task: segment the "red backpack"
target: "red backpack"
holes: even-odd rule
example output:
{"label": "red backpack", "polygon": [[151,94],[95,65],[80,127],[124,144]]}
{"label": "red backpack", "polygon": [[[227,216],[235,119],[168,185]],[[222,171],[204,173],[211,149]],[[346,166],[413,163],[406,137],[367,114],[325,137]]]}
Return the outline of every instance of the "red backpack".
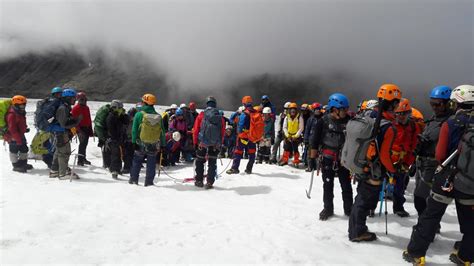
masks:
{"label": "red backpack", "polygon": [[264,125],[265,127],[263,116],[260,112],[247,112],[249,116],[250,120],[250,127],[248,132],[248,136],[249,140],[253,142],[257,142],[261,140],[263,138],[264,132]]}

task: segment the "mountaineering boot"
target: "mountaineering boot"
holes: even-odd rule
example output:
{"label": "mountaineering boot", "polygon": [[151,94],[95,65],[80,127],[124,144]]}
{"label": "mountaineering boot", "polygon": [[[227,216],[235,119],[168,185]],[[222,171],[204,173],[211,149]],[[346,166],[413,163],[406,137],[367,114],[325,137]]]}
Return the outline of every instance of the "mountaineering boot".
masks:
{"label": "mountaineering boot", "polygon": [[87,165],[91,165],[91,162],[86,159],[84,159],[83,164]]}
{"label": "mountaineering boot", "polygon": [[15,163],[12,163],[13,167],[13,169],[12,170],[16,172],[22,173],[26,173],[27,171],[27,169],[19,163],[21,162],[19,161]]}
{"label": "mountaineering boot", "polygon": [[118,178],[118,172],[114,171],[113,173],[112,171],[112,178],[117,180]]}
{"label": "mountaineering boot", "polygon": [[393,212],[400,217],[405,218],[405,217],[409,217],[410,215],[409,213],[404,210],[401,210]]}
{"label": "mountaineering boot", "polygon": [[213,189],[213,184],[211,183],[206,183],[205,188],[206,189]]}
{"label": "mountaineering boot", "polygon": [[449,257],[450,261],[457,265],[464,266],[470,266],[471,264],[471,262],[467,261],[465,261],[458,256],[458,251],[454,251],[456,252],[452,252]]}
{"label": "mountaineering boot", "polygon": [[27,163],[27,160],[19,160],[18,162],[19,166],[20,166],[26,169],[27,170],[32,170],[33,168],[33,166],[32,165]]}
{"label": "mountaineering boot", "polygon": [[128,183],[131,184],[133,184],[138,185],[138,181],[134,181],[131,179],[129,179]]}
{"label": "mountaineering boot", "polygon": [[130,174],[130,169],[124,168],[121,170],[121,172],[123,175],[128,174]]}
{"label": "mountaineering boot", "polygon": [[424,266],[425,264],[425,257],[415,257],[412,255],[406,250],[404,250],[402,256],[405,261],[412,263],[415,266]]}
{"label": "mountaineering boot", "polygon": [[281,159],[279,163],[280,166],[283,166],[288,164],[289,156],[290,156],[290,152],[288,151],[284,151],[284,152]]}
{"label": "mountaineering boot", "polygon": [[271,158],[269,162],[271,164],[276,164],[277,162],[276,158]]}
{"label": "mountaineering boot", "polygon": [[64,180],[71,179],[71,175],[72,175],[72,179],[79,179],[79,176],[77,174],[73,173],[69,173],[62,175],[58,175],[58,177],[60,180]]}
{"label": "mountaineering boot", "polygon": [[334,215],[334,212],[327,209],[323,209],[319,214],[319,220],[324,221],[328,220],[329,218],[330,217]]}
{"label": "mountaineering boot", "polygon": [[246,169],[245,172],[247,174],[251,174],[252,172],[252,170],[250,169]]}
{"label": "mountaineering boot", "polygon": [[80,160],[80,162],[78,159],[77,164],[79,166],[84,166],[84,161]]}
{"label": "mountaineering boot", "polygon": [[226,173],[230,175],[231,174],[237,174],[241,172],[237,169],[232,168],[226,171]]}
{"label": "mountaineering boot", "polygon": [[298,167],[300,163],[300,158],[299,160],[300,155],[299,152],[295,152],[294,154],[293,161],[293,166],[297,168]]}
{"label": "mountaineering boot", "polygon": [[373,241],[377,239],[376,234],[368,231],[364,233],[357,237],[350,239],[351,242],[368,242]]}
{"label": "mountaineering boot", "polygon": [[52,178],[58,178],[59,176],[59,171],[57,171],[51,170],[49,173],[49,177]]}
{"label": "mountaineering boot", "polygon": [[375,210],[369,210],[369,215],[367,216],[371,218],[375,217]]}
{"label": "mountaineering boot", "polygon": [[202,188],[204,186],[203,181],[195,181],[194,185],[197,187],[198,187]]}

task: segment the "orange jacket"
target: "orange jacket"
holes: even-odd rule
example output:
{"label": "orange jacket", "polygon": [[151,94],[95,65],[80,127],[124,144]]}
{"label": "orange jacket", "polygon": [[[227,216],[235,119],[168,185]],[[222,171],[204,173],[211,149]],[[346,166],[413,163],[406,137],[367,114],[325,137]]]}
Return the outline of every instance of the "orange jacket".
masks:
{"label": "orange jacket", "polygon": [[415,159],[414,153],[418,140],[417,136],[421,133],[420,125],[411,120],[408,120],[408,123],[405,125],[395,122],[392,127],[388,129],[396,132],[395,138],[393,139],[393,143],[391,149],[391,160],[393,164],[399,163],[403,163],[408,166],[414,163]]}

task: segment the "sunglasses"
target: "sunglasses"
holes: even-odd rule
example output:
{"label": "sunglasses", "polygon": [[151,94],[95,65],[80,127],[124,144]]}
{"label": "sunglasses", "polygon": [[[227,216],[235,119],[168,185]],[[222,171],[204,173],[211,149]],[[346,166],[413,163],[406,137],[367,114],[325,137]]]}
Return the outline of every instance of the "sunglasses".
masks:
{"label": "sunglasses", "polygon": [[441,107],[443,104],[444,103],[438,102],[430,102],[430,105],[433,107]]}
{"label": "sunglasses", "polygon": [[400,112],[394,113],[398,116],[405,116],[411,113],[411,111],[406,111],[404,112]]}

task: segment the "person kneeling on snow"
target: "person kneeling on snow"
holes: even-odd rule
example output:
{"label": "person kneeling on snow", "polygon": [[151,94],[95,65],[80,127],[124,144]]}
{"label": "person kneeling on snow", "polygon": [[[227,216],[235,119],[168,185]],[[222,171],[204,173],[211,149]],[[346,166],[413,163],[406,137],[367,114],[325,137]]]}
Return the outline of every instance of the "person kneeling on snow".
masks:
{"label": "person kneeling on snow", "polygon": [[181,150],[181,134],[177,131],[176,131],[172,133],[170,132],[166,133],[166,148],[164,151],[162,160],[162,166],[176,166],[176,163],[179,162],[179,157]]}
{"label": "person kneeling on snow", "polygon": [[11,101],[11,105],[8,110],[6,118],[8,129],[4,137],[5,141],[9,142],[10,160],[13,166],[13,171],[24,173],[33,168],[30,164],[27,164],[28,154],[29,149],[26,142],[25,133],[29,132],[26,122],[26,104],[27,100],[24,96],[20,95],[15,95]]}
{"label": "person kneeling on snow", "polygon": [[195,170],[196,168],[195,186],[199,187],[203,187],[204,169],[204,164],[206,161],[206,156],[208,161],[208,168],[206,189],[212,189],[217,173],[217,156],[222,145],[225,129],[225,122],[222,116],[216,107],[216,99],[210,95],[207,99],[207,108],[199,114],[195,122],[193,130],[193,137],[194,143],[198,143],[198,147],[196,153]]}

